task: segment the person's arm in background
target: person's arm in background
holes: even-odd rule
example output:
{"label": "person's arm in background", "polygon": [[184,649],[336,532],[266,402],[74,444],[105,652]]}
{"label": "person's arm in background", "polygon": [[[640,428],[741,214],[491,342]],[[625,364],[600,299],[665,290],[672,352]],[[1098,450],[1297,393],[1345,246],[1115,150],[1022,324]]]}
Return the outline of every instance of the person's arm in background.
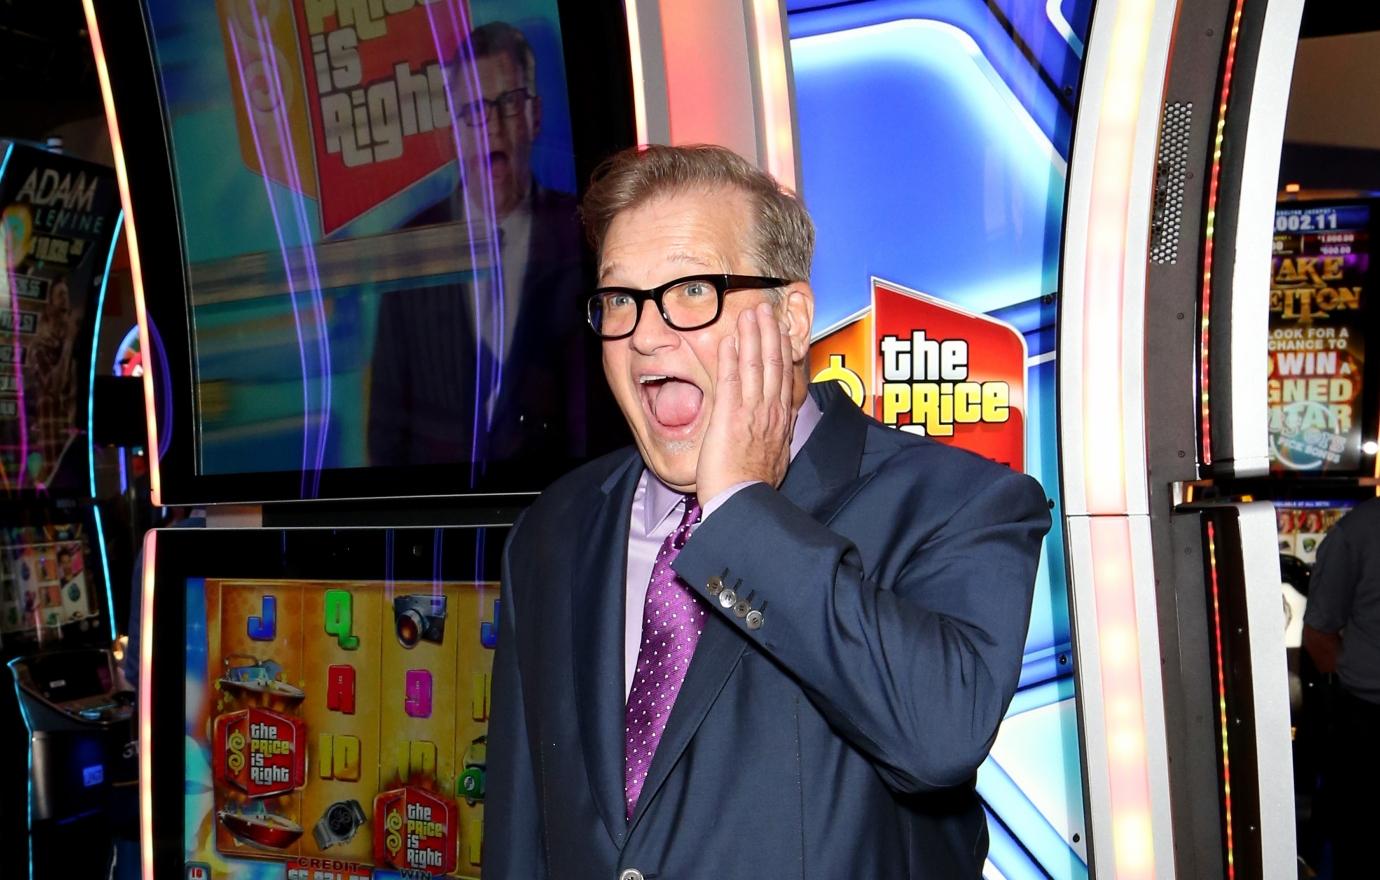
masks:
{"label": "person's arm in background", "polygon": [[1348,542],[1345,533],[1339,529],[1327,536],[1320,546],[1311,577],[1304,620],[1303,641],[1304,647],[1318,670],[1326,674],[1335,673],[1344,642],[1341,633],[1350,617],[1356,583],[1359,573],[1353,549]]}

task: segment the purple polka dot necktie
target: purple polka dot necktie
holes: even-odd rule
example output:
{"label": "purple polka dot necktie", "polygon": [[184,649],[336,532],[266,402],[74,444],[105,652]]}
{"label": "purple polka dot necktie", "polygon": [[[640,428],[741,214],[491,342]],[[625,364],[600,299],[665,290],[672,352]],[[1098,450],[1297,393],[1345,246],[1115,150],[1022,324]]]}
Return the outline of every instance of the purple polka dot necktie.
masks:
{"label": "purple polka dot necktie", "polygon": [[631,820],[653,757],[705,623],[705,609],[671,567],[702,512],[695,496],[687,496],[686,509],[679,526],[664,541],[653,566],[643,612],[642,639],[625,715],[625,781],[626,817]]}

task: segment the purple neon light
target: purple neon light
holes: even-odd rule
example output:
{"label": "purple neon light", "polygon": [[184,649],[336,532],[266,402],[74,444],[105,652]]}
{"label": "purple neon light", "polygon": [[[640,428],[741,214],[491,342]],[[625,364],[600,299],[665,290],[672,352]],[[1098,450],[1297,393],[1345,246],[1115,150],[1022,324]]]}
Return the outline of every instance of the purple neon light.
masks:
{"label": "purple neon light", "polygon": [[[259,130],[252,111],[246,113],[251,130],[274,225],[276,237],[279,241],[299,349],[299,358],[303,387],[303,428],[301,494],[307,498],[308,480],[308,450],[310,445],[311,423],[310,386],[306,349],[288,249],[279,217]],[[230,36],[246,108],[253,108],[245,75],[245,65],[236,34],[236,28],[232,26],[227,29]]]}
{"label": "purple neon light", "polygon": [[[488,247],[495,282],[489,295],[497,307],[490,310],[496,322],[496,331],[493,335],[497,342],[489,391],[490,396],[496,395],[502,383],[506,323],[504,315],[504,275],[501,250],[496,237],[490,237]],[[438,25],[432,9],[442,4],[448,13],[457,53],[473,58],[470,34],[472,29],[464,4],[451,0],[425,7],[439,61],[444,58]],[[481,385],[482,359],[481,339],[475,339],[475,390],[470,479],[471,486],[475,485],[480,467],[479,444],[480,416],[484,414],[486,430],[490,424]],[[460,131],[462,123],[457,114],[449,67],[443,63],[442,70],[461,187],[463,205],[468,216],[470,186],[466,169]],[[483,209],[490,228],[497,230],[498,226],[491,175],[487,175],[483,183]],[[482,98],[476,65],[458,65],[470,101]],[[474,297],[475,329],[477,335],[482,320],[481,299],[477,283]],[[484,145],[488,143],[487,112],[480,115],[480,132]],[[475,245],[468,235],[472,267],[477,263]]]}
{"label": "purple neon light", "polygon": [[156,418],[159,430],[157,455],[160,459],[165,456],[172,442],[172,418],[171,414],[172,388],[169,363],[163,342],[151,315],[146,315],[149,330],[150,344],[153,349],[152,355],[156,362],[156,367],[145,359],[144,370],[154,369],[154,377],[158,381],[163,393]]}
{"label": "purple neon light", "polygon": [[[291,137],[291,127],[286,114],[286,101],[275,53],[267,54],[272,75],[269,79],[275,91],[274,108],[280,130],[288,136],[279,138],[282,156],[290,184],[291,200],[298,226],[299,240],[306,243],[302,249],[310,282],[309,290],[317,331],[317,347],[320,375],[320,399],[315,466],[312,470],[312,489],[310,497],[318,496],[330,425],[333,375],[331,362],[329,332],[321,289],[319,270],[315,255],[311,225],[308,219],[295,149]],[[256,31],[261,45],[272,45],[267,32],[266,16],[254,16]]]}

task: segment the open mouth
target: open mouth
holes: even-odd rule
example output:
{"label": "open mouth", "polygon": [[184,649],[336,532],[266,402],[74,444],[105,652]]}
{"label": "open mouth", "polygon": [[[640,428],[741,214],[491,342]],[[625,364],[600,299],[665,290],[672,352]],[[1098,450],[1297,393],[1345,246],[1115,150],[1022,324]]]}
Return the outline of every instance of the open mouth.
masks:
{"label": "open mouth", "polygon": [[688,433],[698,420],[703,406],[704,391],[693,382],[670,375],[647,373],[637,377],[645,408],[654,426],[663,433],[679,435]]}

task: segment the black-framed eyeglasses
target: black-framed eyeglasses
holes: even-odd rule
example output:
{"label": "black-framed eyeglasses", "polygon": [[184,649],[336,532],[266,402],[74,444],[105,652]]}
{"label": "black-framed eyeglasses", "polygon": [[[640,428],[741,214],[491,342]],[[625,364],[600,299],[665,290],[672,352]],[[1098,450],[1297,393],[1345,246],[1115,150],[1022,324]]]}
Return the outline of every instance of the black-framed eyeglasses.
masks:
{"label": "black-framed eyeglasses", "polygon": [[531,96],[527,88],[522,87],[502,93],[493,99],[482,98],[461,106],[458,114],[468,127],[478,127],[482,121],[491,117],[491,111],[497,111],[498,117],[511,118],[520,114]]}
{"label": "black-framed eyeglasses", "polygon": [[702,274],[678,278],[652,289],[644,290],[620,287],[597,288],[587,301],[587,320],[594,332],[604,340],[624,339],[634,332],[646,301],[653,301],[663,319],[671,328],[682,331],[693,331],[714,323],[721,315],[724,294],[734,290],[751,289],[767,289],[785,286],[791,282],[780,278],[727,274]]}

